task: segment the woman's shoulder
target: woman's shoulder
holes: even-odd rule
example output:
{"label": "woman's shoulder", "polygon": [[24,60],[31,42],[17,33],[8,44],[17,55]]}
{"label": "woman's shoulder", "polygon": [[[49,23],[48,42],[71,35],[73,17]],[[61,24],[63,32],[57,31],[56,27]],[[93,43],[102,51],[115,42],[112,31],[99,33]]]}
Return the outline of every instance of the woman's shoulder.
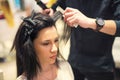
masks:
{"label": "woman's shoulder", "polygon": [[60,68],[71,67],[69,63],[67,62],[69,61],[63,60],[59,60],[59,64]]}
{"label": "woman's shoulder", "polygon": [[18,76],[16,80],[27,80],[26,76],[22,75],[19,76],[19,78]]}
{"label": "woman's shoulder", "polygon": [[56,80],[67,80],[65,79],[70,80],[74,80],[73,72],[71,67],[68,61],[60,60],[59,64],[58,75]]}

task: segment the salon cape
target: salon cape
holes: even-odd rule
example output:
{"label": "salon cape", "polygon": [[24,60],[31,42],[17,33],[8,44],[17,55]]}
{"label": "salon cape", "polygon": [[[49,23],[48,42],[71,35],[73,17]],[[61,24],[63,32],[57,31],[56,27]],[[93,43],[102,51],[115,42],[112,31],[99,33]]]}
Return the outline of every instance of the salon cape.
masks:
{"label": "salon cape", "polygon": [[[60,61],[58,71],[57,76],[55,80],[74,80],[74,78],[71,66],[70,65],[67,61]],[[21,75],[15,80],[27,80],[26,76]]]}

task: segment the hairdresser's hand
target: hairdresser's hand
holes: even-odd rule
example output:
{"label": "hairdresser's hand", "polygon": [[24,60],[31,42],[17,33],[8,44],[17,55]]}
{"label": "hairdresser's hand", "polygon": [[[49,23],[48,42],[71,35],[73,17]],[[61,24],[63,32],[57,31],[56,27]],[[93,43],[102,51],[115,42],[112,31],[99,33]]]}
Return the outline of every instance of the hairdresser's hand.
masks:
{"label": "hairdresser's hand", "polygon": [[78,10],[76,9],[70,8],[66,8],[63,15],[64,15],[64,19],[66,23],[72,27],[74,27],[74,25],[77,25],[75,24],[79,25],[84,28],[88,28],[89,24],[91,19],[86,16]]}
{"label": "hairdresser's hand", "polygon": [[45,14],[49,14],[48,15],[52,16],[54,13],[53,9],[50,8],[48,9],[43,10],[44,15]]}

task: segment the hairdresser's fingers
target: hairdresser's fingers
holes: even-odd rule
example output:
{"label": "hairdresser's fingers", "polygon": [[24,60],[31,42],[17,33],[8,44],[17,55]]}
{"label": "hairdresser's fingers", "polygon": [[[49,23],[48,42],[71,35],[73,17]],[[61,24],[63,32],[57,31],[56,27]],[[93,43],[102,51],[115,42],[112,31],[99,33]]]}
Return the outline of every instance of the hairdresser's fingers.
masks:
{"label": "hairdresser's fingers", "polygon": [[50,8],[49,10],[49,14],[51,17],[54,13],[53,9]]}
{"label": "hairdresser's fingers", "polygon": [[51,9],[46,9],[44,10],[43,11],[44,14],[49,14],[50,10]]}
{"label": "hairdresser's fingers", "polygon": [[78,10],[77,9],[69,8],[70,7],[66,8],[63,14],[64,15],[64,19],[66,22],[67,18],[68,18],[76,14],[77,12],[78,14]]}
{"label": "hairdresser's fingers", "polygon": [[75,9],[68,7],[67,7],[64,12],[64,13],[69,12],[75,11],[73,10]]}
{"label": "hairdresser's fingers", "polygon": [[50,8],[48,9],[43,10],[43,13],[46,14],[50,15],[51,17],[54,13],[54,11]]}
{"label": "hairdresser's fingers", "polygon": [[69,17],[71,17],[76,13],[74,12],[69,12],[64,14],[64,18],[65,22]]}
{"label": "hairdresser's fingers", "polygon": [[76,20],[77,19],[73,16],[72,16],[68,18],[67,17],[67,22],[70,23],[68,24],[72,26],[77,23]]}

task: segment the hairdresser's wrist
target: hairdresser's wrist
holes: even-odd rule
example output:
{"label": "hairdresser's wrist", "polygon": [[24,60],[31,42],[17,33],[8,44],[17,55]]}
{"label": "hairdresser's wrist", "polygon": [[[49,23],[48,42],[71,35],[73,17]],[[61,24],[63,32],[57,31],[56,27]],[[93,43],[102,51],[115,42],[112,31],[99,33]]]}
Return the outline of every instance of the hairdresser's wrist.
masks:
{"label": "hairdresser's wrist", "polygon": [[97,19],[89,18],[87,22],[88,28],[95,30],[96,29],[96,25],[95,20]]}

